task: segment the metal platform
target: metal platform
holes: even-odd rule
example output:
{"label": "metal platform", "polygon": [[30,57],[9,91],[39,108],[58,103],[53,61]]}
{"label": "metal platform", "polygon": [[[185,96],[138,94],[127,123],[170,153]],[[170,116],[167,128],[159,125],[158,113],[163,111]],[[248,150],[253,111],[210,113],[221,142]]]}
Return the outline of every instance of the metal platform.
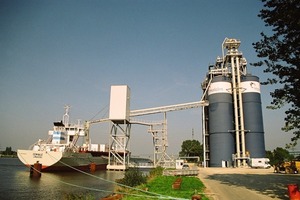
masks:
{"label": "metal platform", "polygon": [[199,170],[197,169],[189,169],[191,170],[185,169],[180,169],[178,170],[164,170],[163,173],[164,176],[197,176],[199,172]]}
{"label": "metal platform", "polygon": [[120,171],[124,171],[128,169],[128,167],[124,165],[107,165],[107,170]]}

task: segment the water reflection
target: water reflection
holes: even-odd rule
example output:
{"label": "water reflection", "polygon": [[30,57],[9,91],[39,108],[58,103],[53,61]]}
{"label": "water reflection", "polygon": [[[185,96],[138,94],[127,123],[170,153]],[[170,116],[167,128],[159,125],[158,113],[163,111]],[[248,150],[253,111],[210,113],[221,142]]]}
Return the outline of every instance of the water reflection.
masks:
{"label": "water reflection", "polygon": [[97,199],[106,196],[114,190],[114,184],[104,180],[114,181],[117,179],[123,178],[125,172],[117,171],[97,171],[89,175],[74,171],[75,172],[53,173],[42,173],[41,178],[31,178],[29,175],[29,169],[21,165],[15,164],[3,164],[3,160],[0,158],[0,199],[19,199],[61,199],[68,194],[89,194],[93,196]]}

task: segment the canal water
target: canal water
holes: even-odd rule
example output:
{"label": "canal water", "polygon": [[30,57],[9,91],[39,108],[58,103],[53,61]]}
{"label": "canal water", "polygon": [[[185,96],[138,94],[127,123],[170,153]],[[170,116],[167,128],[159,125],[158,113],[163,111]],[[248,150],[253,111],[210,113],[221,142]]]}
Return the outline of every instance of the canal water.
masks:
{"label": "canal water", "polygon": [[17,158],[0,158],[0,200],[23,200],[33,199],[54,200],[67,199],[71,194],[84,195],[88,195],[98,199],[113,193],[115,183],[110,182],[104,180],[114,181],[124,177],[124,172],[120,171],[97,171],[88,175],[76,171],[59,173],[43,173],[40,179],[32,178],[29,175],[29,169],[22,164]]}

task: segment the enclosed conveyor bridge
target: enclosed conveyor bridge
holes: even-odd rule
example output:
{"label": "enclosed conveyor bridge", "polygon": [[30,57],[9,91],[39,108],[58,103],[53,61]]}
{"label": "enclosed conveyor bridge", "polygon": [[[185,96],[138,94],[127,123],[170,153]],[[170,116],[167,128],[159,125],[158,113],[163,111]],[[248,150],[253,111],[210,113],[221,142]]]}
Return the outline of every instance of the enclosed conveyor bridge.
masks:
{"label": "enclosed conveyor bridge", "polygon": [[[199,108],[204,106],[208,106],[208,101],[196,101],[192,102],[170,105],[150,108],[134,110],[129,111],[129,117],[126,117],[129,108],[125,108],[128,103],[124,103],[124,107],[118,108],[118,112],[121,112],[125,110],[124,115],[120,117],[115,117],[114,113],[110,113],[110,117],[86,122],[86,132],[89,133],[89,128],[91,124],[106,122],[112,122],[112,127],[110,133],[110,162],[107,169],[116,169],[123,170],[127,168],[129,160],[125,155],[129,153],[127,149],[128,143],[130,138],[130,134],[131,124],[135,124],[144,125],[149,127],[148,132],[151,133],[153,139],[154,159],[154,166],[171,165],[172,159],[168,156],[166,151],[168,146],[166,113],[168,112]],[[164,120],[156,122],[151,121],[147,121],[136,118],[136,117],[154,114],[158,114],[163,112],[164,116]],[[111,112],[113,112],[116,107],[112,99],[111,101],[110,108]],[[112,90],[116,87],[120,89],[119,86],[112,86]],[[128,90],[128,86],[122,86],[127,90]],[[89,138],[87,135],[86,139],[88,142]],[[118,96],[118,100],[120,99]]]}

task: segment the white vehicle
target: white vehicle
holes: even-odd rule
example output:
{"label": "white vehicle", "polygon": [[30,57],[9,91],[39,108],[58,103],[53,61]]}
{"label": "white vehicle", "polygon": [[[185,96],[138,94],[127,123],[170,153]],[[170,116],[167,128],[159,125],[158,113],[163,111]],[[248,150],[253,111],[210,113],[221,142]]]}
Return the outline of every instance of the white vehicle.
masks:
{"label": "white vehicle", "polygon": [[182,167],[182,169],[187,170],[189,170],[190,169],[188,164],[183,164]]}
{"label": "white vehicle", "polygon": [[266,169],[271,167],[271,165],[269,163],[270,160],[267,158],[251,158],[250,157],[249,162],[250,167],[255,168],[264,168]]}

